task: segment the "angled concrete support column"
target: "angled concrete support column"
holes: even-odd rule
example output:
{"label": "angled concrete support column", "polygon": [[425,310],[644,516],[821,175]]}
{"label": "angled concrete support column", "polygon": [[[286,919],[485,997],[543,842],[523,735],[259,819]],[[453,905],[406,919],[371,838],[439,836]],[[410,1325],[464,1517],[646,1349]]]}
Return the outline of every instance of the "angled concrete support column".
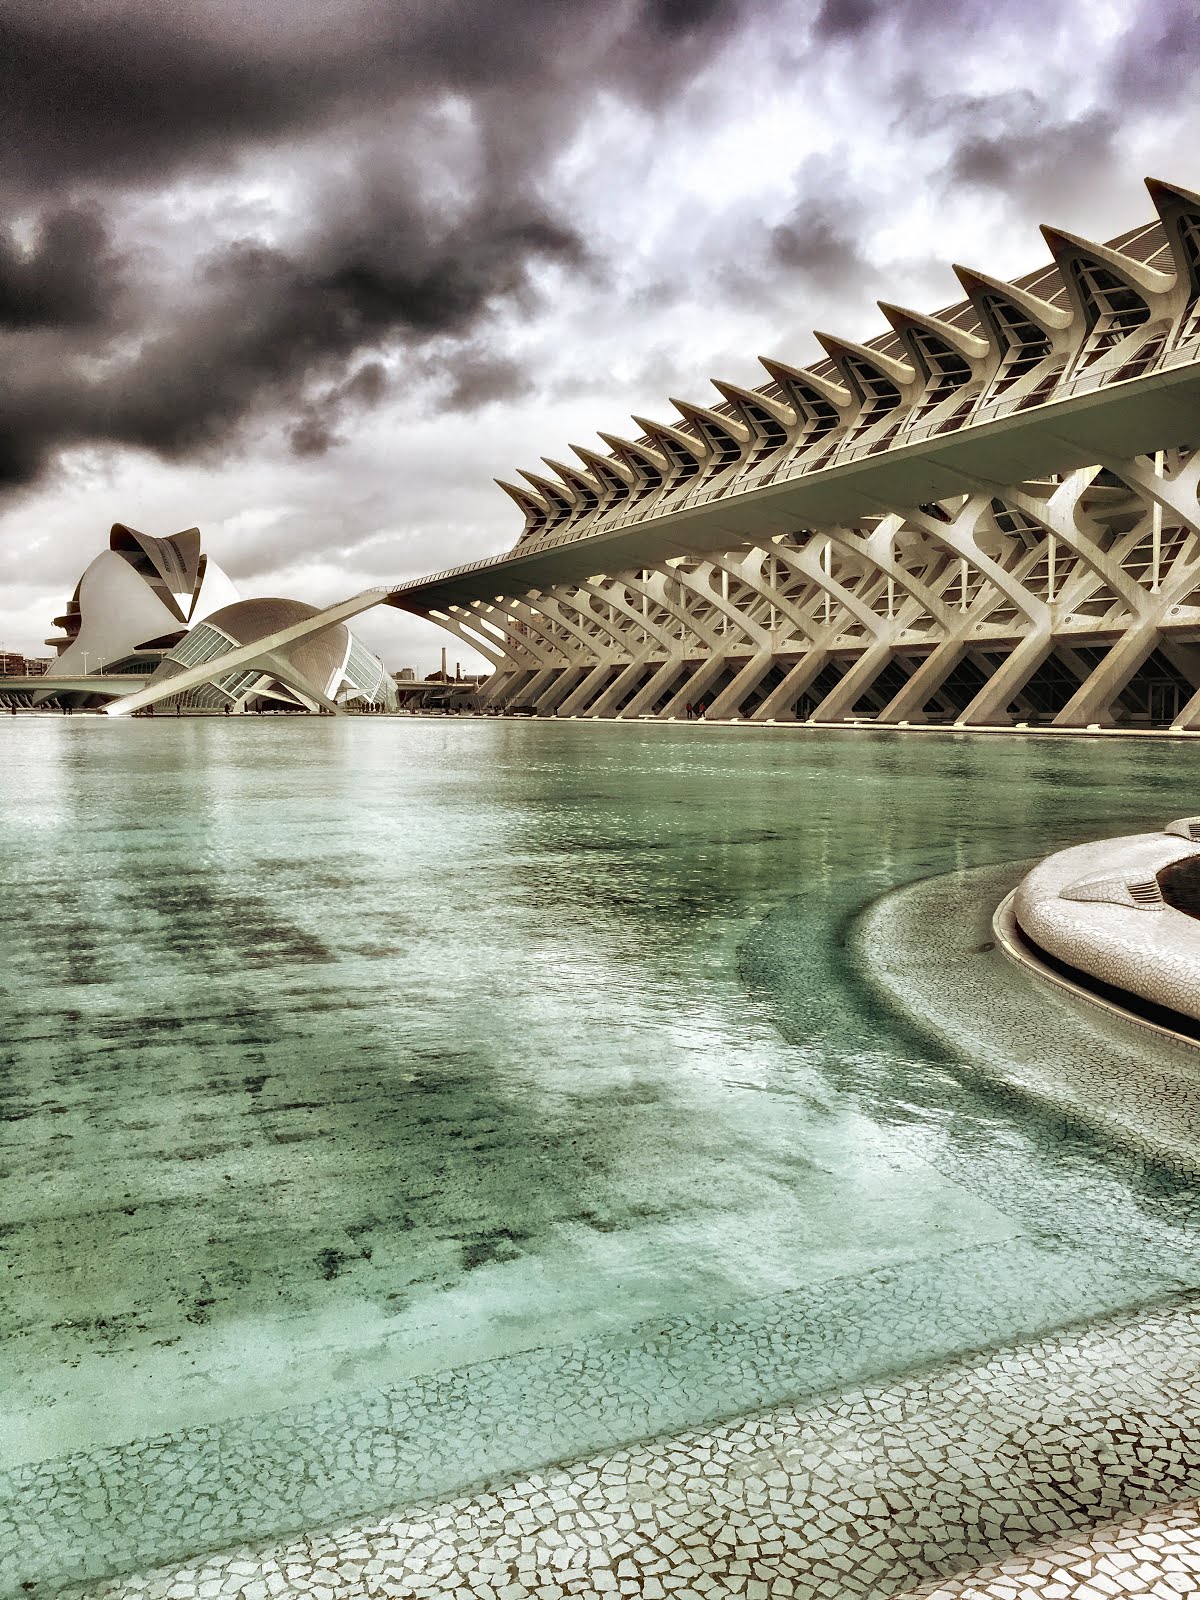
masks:
{"label": "angled concrete support column", "polygon": [[1160,638],[1159,631],[1152,621],[1128,630],[1108,652],[1061,711],[1053,719],[1053,726],[1064,727],[1109,726],[1113,726],[1112,703],[1153,652]]}
{"label": "angled concrete support column", "polygon": [[820,722],[844,720],[850,716],[857,700],[869,689],[871,684],[894,654],[894,647],[891,641],[881,639],[871,644],[814,709],[810,720]]}
{"label": "angled concrete support column", "polygon": [[560,669],[556,677],[543,691],[535,703],[535,709],[539,715],[556,714],[562,702],[571,691],[578,686],[583,677],[587,675],[589,668],[581,665],[572,665]]}
{"label": "angled concrete support column", "polygon": [[482,708],[486,709],[507,704],[522,685],[528,683],[537,669],[531,665],[519,663],[493,674],[481,688],[479,702]]}
{"label": "angled concrete support column", "polygon": [[1185,643],[1164,635],[1159,647],[1165,657],[1186,680],[1195,688],[1200,688],[1200,645]]}
{"label": "angled concrete support column", "polygon": [[499,709],[506,711],[513,707],[526,705],[525,692],[536,674],[531,668],[514,674],[509,684],[504,698],[499,705]]}
{"label": "angled concrete support column", "polygon": [[1200,728],[1200,690],[1198,690],[1187,702],[1171,725],[1171,731],[1175,732],[1190,731]]}
{"label": "angled concrete support column", "polygon": [[794,665],[782,681],[752,713],[750,721],[797,721],[792,709],[797,701],[808,689],[831,659],[831,652],[823,646],[815,646]]}
{"label": "angled concrete support column", "polygon": [[1023,686],[1045,661],[1053,649],[1053,640],[1047,627],[1041,627],[1019,643],[957,719],[956,726],[1008,724],[1013,720],[1006,708],[1018,696]]}
{"label": "angled concrete support column", "polygon": [[504,648],[497,636],[484,627],[481,619],[468,609],[458,612],[452,607],[445,611],[431,610],[429,616],[431,620],[490,661],[493,666],[493,673],[476,690],[476,703],[480,709],[486,709],[503,698],[514,679],[520,659]]}
{"label": "angled concrete support column", "polygon": [[478,694],[478,699],[481,709],[487,709],[505,703],[520,680],[527,677],[528,669],[510,667],[503,669],[499,669],[481,685]]}
{"label": "angled concrete support column", "polygon": [[541,698],[555,684],[566,669],[562,666],[552,666],[541,669],[523,688],[523,703],[537,708]]}
{"label": "angled concrete support column", "polygon": [[731,657],[725,654],[717,654],[703,661],[676,692],[660,714],[664,720],[677,716],[690,704],[694,708],[706,695],[709,688],[731,664]]}
{"label": "angled concrete support column", "polygon": [[650,679],[618,714],[621,719],[633,719],[652,709],[656,701],[667,691],[689,659],[681,654],[674,654],[656,670]]}
{"label": "angled concrete support column", "polygon": [[755,654],[737,674],[731,683],[715,698],[705,715],[715,718],[736,717],[741,704],[754,690],[770,670],[775,657],[771,650],[762,650]]}
{"label": "angled concrete support column", "polygon": [[604,688],[615,663],[611,661],[604,661],[591,668],[561,704],[559,708],[559,713],[566,716],[587,714],[590,703]]}
{"label": "angled concrete support column", "polygon": [[653,646],[641,653],[621,671],[617,677],[588,708],[588,715],[604,717],[617,715],[617,708],[622,696],[628,693],[650,661],[657,647]]}
{"label": "angled concrete support column", "polygon": [[[549,621],[533,608],[527,600],[500,599],[486,609],[505,618],[507,623],[506,637],[508,653],[515,656],[520,652],[538,668],[564,663],[568,659],[561,641],[552,634]],[[519,630],[518,640],[511,637],[512,630]]]}
{"label": "angled concrete support column", "polygon": [[879,715],[878,722],[893,725],[901,721],[920,722],[925,721],[924,707],[938,692],[942,685],[962,659],[967,649],[967,641],[960,636],[942,641],[921,664]]}

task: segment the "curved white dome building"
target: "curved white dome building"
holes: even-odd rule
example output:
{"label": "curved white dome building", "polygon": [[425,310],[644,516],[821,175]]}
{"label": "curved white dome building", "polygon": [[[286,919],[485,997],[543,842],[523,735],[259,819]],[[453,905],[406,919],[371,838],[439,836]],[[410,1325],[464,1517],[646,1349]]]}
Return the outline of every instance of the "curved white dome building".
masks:
{"label": "curved white dome building", "polygon": [[[33,702],[55,698],[66,704],[96,704],[96,698],[78,680],[97,676],[97,695],[105,693],[101,675],[148,674],[154,700],[166,700],[165,709],[238,712],[263,706],[280,709],[335,711],[352,703],[395,709],[396,687],[379,658],[364,648],[340,620],[312,622],[322,615],[310,604],[285,598],[241,599],[227,575],[201,548],[201,534],[195,527],[165,538],[154,538],[119,522],[110,529],[109,548],[88,565],[63,615],[54,620],[63,633],[48,640],[59,652]],[[185,670],[191,674],[181,694],[165,687]],[[232,652],[239,653],[235,670],[221,661]],[[212,676],[194,671],[211,661]],[[53,679],[72,680],[55,693]]]}
{"label": "curved white dome building", "polygon": [[176,643],[189,628],[205,616],[238,600],[237,590],[222,569],[201,548],[201,533],[195,527],[160,540],[118,522],[111,529],[108,549],[95,558],[85,570],[63,615],[53,620],[63,633],[45,641],[57,649],[58,657],[48,670],[47,677],[76,676],[103,669],[107,672],[153,670],[165,649]]}
{"label": "curved white dome building", "polygon": [[[289,644],[272,648],[266,658],[226,671],[177,697],[180,709],[244,711],[251,703],[265,702],[287,709],[333,710],[355,701],[394,709],[398,699],[395,685],[380,659],[365,649],[342,623],[332,623]],[[239,600],[212,613],[172,646],[155,670],[147,687],[155,690],[188,668],[210,661],[216,663],[232,651],[296,627],[319,615],[318,608],[303,602],[281,598]]]}

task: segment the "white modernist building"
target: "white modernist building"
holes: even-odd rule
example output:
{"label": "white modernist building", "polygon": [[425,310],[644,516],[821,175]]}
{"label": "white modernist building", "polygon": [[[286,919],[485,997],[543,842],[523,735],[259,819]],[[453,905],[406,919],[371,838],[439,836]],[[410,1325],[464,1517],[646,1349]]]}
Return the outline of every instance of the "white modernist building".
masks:
{"label": "white modernist building", "polygon": [[[366,650],[341,622],[328,620],[309,626],[322,612],[302,602],[284,599],[241,599],[225,573],[202,551],[200,531],[193,528],[166,538],[155,538],[118,523],[111,529],[109,547],[87,567],[64,614],[54,620],[63,633],[48,640],[59,652],[33,698],[88,704],[116,692],[117,680],[145,674],[150,701],[167,700],[169,709],[240,712],[255,707],[335,711],[354,701],[395,708],[396,688],[379,659]],[[236,649],[250,650],[250,658],[231,673],[218,665],[182,690],[173,680],[183,671],[218,662]],[[300,636],[282,648],[274,641],[279,629],[301,627]]]}
{"label": "white modernist building", "polygon": [[192,528],[167,538],[153,538],[118,522],[110,529],[109,548],[97,556],[84,571],[64,612],[53,624],[63,632],[46,640],[58,652],[46,675],[63,678],[101,672],[117,674],[154,670],[165,647],[209,614],[238,600],[237,590],[222,569],[202,551],[199,529]]}
{"label": "white modernist building", "polygon": [[1200,728],[1200,195],[1151,181],[1155,219],[1104,245],[1044,228],[1050,260],[1014,283],[956,266],[964,298],[932,315],[882,303],[886,330],[864,344],[818,333],[825,358],[807,369],[764,358],[765,383],[753,389],[718,381],[708,404],[676,400],[671,421],[634,418],[636,428],[502,485],[525,519],[511,551],[426,578],[367,592],[319,615],[340,618],[385,602],[432,619],[495,663],[479,698],[487,706],[591,717],[677,717],[702,707],[710,718],[894,725]]}

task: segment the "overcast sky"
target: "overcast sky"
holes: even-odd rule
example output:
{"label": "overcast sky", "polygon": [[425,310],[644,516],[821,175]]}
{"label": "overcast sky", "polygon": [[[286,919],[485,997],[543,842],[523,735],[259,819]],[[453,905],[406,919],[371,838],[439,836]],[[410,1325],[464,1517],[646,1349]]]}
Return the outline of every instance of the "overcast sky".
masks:
{"label": "overcast sky", "polygon": [[[243,593],[330,602],[367,585],[418,575],[507,548],[521,516],[491,480],[632,427],[631,412],[671,418],[668,394],[711,403],[710,376],[757,384],[760,353],[802,364],[818,356],[814,326],[860,339],[882,330],[877,297],[932,310],[958,298],[951,260],[1012,276],[1045,260],[1038,222],[1104,239],[1151,216],[1144,174],[1200,189],[1200,4],[1182,0],[338,0],[0,0],[0,198],[0,644],[33,652],[116,519],[161,536],[194,524]],[[383,609],[354,625],[391,666],[433,667],[444,636],[429,624]]]}

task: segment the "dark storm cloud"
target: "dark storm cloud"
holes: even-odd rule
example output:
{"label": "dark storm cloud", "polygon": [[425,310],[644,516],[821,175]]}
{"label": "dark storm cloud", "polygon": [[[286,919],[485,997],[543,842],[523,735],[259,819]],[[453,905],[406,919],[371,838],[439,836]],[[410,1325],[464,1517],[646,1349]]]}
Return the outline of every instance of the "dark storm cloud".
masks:
{"label": "dark storm cloud", "polygon": [[467,415],[499,401],[515,399],[529,392],[533,386],[532,376],[514,360],[476,349],[456,356],[451,367],[452,382],[442,398],[441,410]]}
{"label": "dark storm cloud", "polygon": [[340,383],[328,386],[310,397],[290,429],[288,437],[294,454],[300,457],[322,456],[340,440],[338,426],[349,412],[378,404],[388,388],[386,369],[380,361],[367,361]]}
{"label": "dark storm cloud", "polygon": [[38,189],[73,179],[159,181],[174,168],[207,159],[223,162],[241,144],[314,127],[410,96],[423,100],[438,90],[474,96],[497,90],[512,96],[511,114],[526,110],[585,69],[594,82],[623,84],[651,102],[669,90],[745,12],[747,0],[627,0],[599,7],[588,0],[348,0],[336,10],[316,0],[294,0],[283,20],[274,0],[162,6],[146,0],[102,0],[83,6],[68,0],[0,4],[0,105],[4,106],[7,179]]}
{"label": "dark storm cloud", "polygon": [[[1131,121],[1159,116],[1200,89],[1200,9],[1193,0],[1138,0],[1130,5],[1117,38],[1098,38],[1089,31],[1086,11],[1057,0],[1036,7],[984,8],[975,0],[950,0],[932,32],[933,10],[921,0],[908,15],[910,25],[892,64],[901,74],[892,92],[900,108],[896,127],[903,136],[939,132],[949,139],[944,174],[949,194],[966,187],[989,189],[1006,198],[1014,212],[1047,220],[1108,182],[1127,144]],[[1069,51],[1078,53],[1079,85],[1088,84],[1087,104],[1075,96],[1052,99],[1032,88],[965,94],[955,86],[956,41],[967,59],[972,38],[981,28],[1000,25],[1010,39],[1027,39],[1034,65]],[[878,33],[897,12],[848,0],[828,0],[824,10],[846,6],[851,14],[865,13],[858,31]]]}
{"label": "dark storm cloud", "polygon": [[823,0],[813,23],[813,38],[818,41],[827,41],[858,36],[878,20],[883,8],[879,0]]}
{"label": "dark storm cloud", "polygon": [[1121,106],[1161,105],[1177,100],[1195,87],[1200,75],[1200,8],[1191,0],[1141,0],[1114,53],[1107,86],[1111,102]]}
{"label": "dark storm cloud", "polygon": [[867,269],[861,238],[855,227],[855,208],[843,200],[836,201],[814,189],[770,234],[769,256],[772,263],[797,278],[803,286],[834,287],[851,287],[862,278]]}
{"label": "dark storm cloud", "polygon": [[[656,109],[693,76],[762,0],[621,0],[606,6],[567,0],[349,0],[336,14],[314,0],[296,0],[283,27],[274,3],[162,6],[117,0],[51,0],[37,8],[0,0],[0,102],[8,201],[35,237],[31,249],[0,242],[0,327],[24,331],[0,395],[0,482],[29,483],[61,445],[110,440],[179,457],[228,438],[250,414],[289,409],[292,448],[309,455],[330,447],[344,418],[383,392],[359,377],[381,353],[472,333],[502,302],[532,302],[534,268],[580,269],[587,253],[569,222],[538,194],[555,152],[604,94]],[[176,269],[173,282],[138,286],[133,252],[123,260],[109,246],[102,205],[115,217],[131,196],[161,195],[188,178],[252,171],[256,156],[291,150],[301,169],[327,155],[352,171],[386,172],[385,182],[310,181],[313,211],[300,237],[284,244],[251,237]],[[445,398],[459,409],[520,380],[486,364]],[[112,350],[98,350],[92,333],[110,322],[119,337]]]}
{"label": "dark storm cloud", "polygon": [[143,447],[173,458],[193,453],[224,440],[243,417],[268,402],[293,407],[292,444],[299,454],[318,454],[337,440],[337,425],[354,409],[377,402],[384,390],[382,365],[369,361],[339,377],[363,350],[395,343],[404,346],[470,329],[492,298],[519,296],[532,258],[574,261],[580,249],[573,236],[543,217],[512,211],[499,215],[474,214],[439,238],[433,220],[419,213],[343,225],[311,248],[304,260],[248,240],[208,260],[191,305],[164,333],[146,340],[131,359],[108,367],[99,379],[81,372],[30,383],[12,376],[0,468],[11,484],[28,480],[51,444],[99,440]]}
{"label": "dark storm cloud", "polygon": [[1071,172],[1076,186],[1106,173],[1112,161],[1120,129],[1119,118],[1108,108],[1096,108],[1074,118],[1056,122],[1032,96],[1005,96],[995,100],[958,102],[946,107],[946,123],[955,129],[956,139],[946,172],[952,186],[965,185],[992,188],[1038,207],[1053,206],[1061,190],[1063,172]]}
{"label": "dark storm cloud", "polygon": [[12,232],[0,235],[0,329],[30,329],[39,327],[86,328],[105,323],[113,316],[124,286],[124,268],[103,219],[96,210],[70,206],[49,211],[40,218],[31,248],[23,249]]}
{"label": "dark storm cloud", "polygon": [[770,301],[812,325],[821,325],[857,299],[879,273],[879,263],[871,261],[868,241],[874,197],[860,183],[847,178],[848,152],[844,145],[830,152],[806,158],[793,170],[790,199],[782,215],[768,222],[752,219],[739,232],[739,249],[734,257],[721,255],[715,238],[708,251],[721,265],[716,276],[723,293],[756,303]]}
{"label": "dark storm cloud", "polygon": [[812,22],[811,41],[819,45],[864,44],[873,34],[885,34],[898,41],[900,58],[925,54],[940,41],[949,42],[966,34],[977,34],[997,25],[1004,31],[1016,31],[1028,25],[1043,32],[1068,0],[1006,0],[1005,7],[997,7],[992,0],[821,0]]}

